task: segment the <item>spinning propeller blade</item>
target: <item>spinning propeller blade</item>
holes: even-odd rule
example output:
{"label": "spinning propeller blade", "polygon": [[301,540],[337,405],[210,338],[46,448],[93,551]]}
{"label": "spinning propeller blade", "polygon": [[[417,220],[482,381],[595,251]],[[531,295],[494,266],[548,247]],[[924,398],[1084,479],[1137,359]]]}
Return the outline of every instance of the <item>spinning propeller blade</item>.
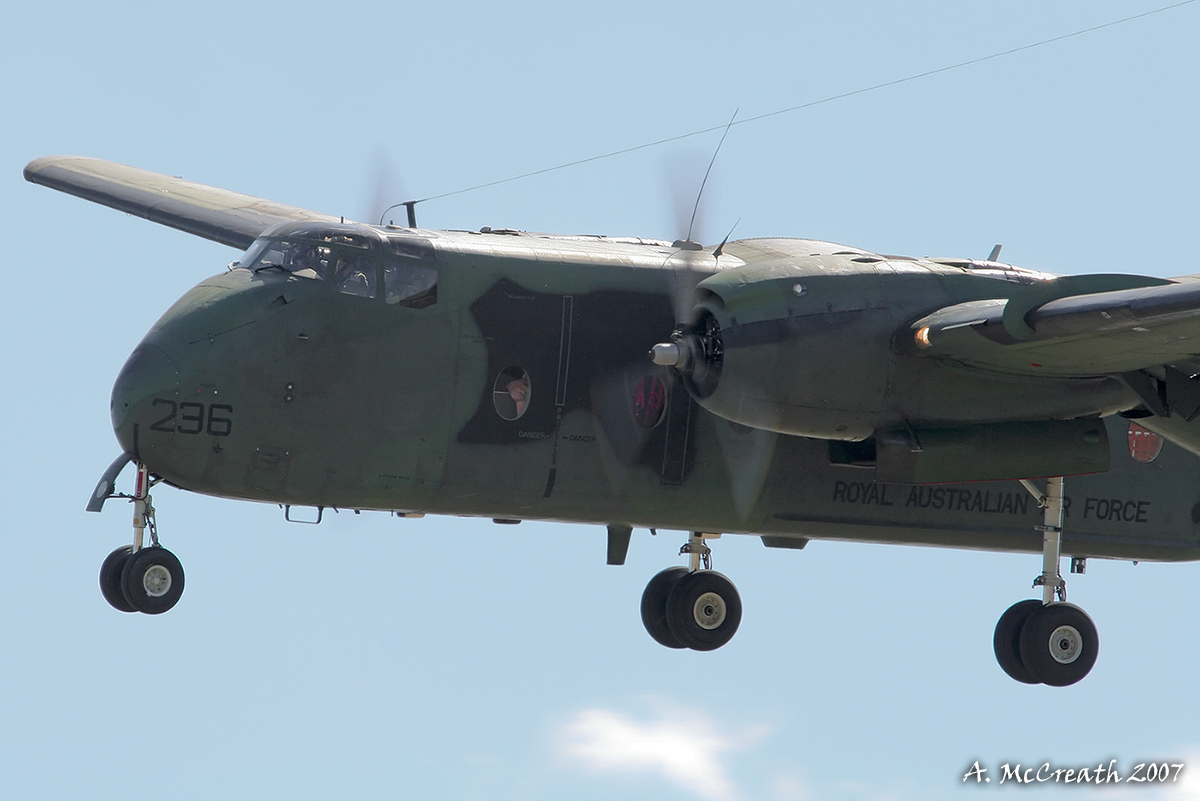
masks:
{"label": "spinning propeller blade", "polygon": [[398,213],[402,221],[397,224],[404,224],[406,211],[393,205],[407,196],[400,171],[382,146],[377,144],[373,152],[366,182],[372,187],[365,205],[364,221],[370,224],[385,225],[392,221],[383,217],[390,207],[394,214]]}

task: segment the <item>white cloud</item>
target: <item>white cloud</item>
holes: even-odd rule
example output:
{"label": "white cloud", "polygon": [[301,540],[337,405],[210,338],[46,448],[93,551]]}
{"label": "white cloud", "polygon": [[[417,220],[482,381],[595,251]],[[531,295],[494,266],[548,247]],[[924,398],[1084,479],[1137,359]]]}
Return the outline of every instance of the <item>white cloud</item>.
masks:
{"label": "white cloud", "polygon": [[1192,749],[1182,760],[1185,766],[1180,773],[1178,781],[1170,784],[1160,785],[1163,793],[1162,798],[1171,801],[1200,801],[1200,750]]}
{"label": "white cloud", "polygon": [[558,748],[561,755],[594,772],[611,773],[655,773],[709,801],[734,801],[741,796],[728,774],[724,759],[728,752],[745,747],[764,733],[761,728],[734,732],[695,712],[659,704],[658,714],[651,720],[639,720],[619,712],[597,708],[582,710],[559,729]]}
{"label": "white cloud", "polygon": [[811,801],[813,796],[808,787],[798,778],[790,774],[784,774],[777,777],[772,785],[773,792],[772,797],[778,801]]}

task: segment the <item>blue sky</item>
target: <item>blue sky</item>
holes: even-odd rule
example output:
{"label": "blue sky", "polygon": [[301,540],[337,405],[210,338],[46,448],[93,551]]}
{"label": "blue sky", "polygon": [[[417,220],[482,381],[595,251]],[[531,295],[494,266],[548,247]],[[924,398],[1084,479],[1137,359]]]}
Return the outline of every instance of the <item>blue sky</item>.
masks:
{"label": "blue sky", "polygon": [[[317,527],[288,524],[275,507],[156,491],[162,536],[187,567],[188,590],[176,610],[157,618],[116,614],[101,601],[95,575],[103,556],[130,536],[127,507],[84,513],[85,497],[117,451],[107,412],[112,380],[131,349],[170,301],[236,256],[231,250],[24,183],[19,172],[28,159],[57,152],[102,157],[352,218],[367,214],[383,153],[403,181],[405,197],[437,194],[714,125],[828,97],[1071,32],[1163,5],[1150,2],[628,3],[581,6],[520,1],[508,4],[214,3],[184,9],[142,2],[6,8],[1,149],[9,241],[0,343],[7,391],[0,394],[7,573],[0,600],[0,797],[116,799],[168,788],[174,797],[526,799],[945,799],[1007,792],[960,781],[972,764],[1188,761],[1192,783],[1114,793],[1142,798],[1200,798],[1198,566],[1093,562],[1069,587],[1100,627],[1101,659],[1086,681],[1068,689],[1020,686],[1003,676],[990,653],[995,618],[1029,591],[1039,557],[826,543],[796,553],[765,550],[756,538],[722,538],[715,566],[737,581],[747,612],[735,641],[713,654],[666,651],[644,634],[636,610],[645,581],[675,560],[682,534],[636,532],[627,566],[605,567],[603,528],[339,514]],[[775,234],[829,239],[885,252],[983,257],[997,241],[1014,264],[1057,272],[1192,273],[1196,216],[1200,5],[1191,5],[1066,41],[733,129],[705,195],[705,240]],[[720,134],[711,134],[420,206],[422,226],[675,237],[668,163],[706,160]],[[1023,791],[1035,799],[1068,791],[1052,785]],[[1115,795],[1070,787],[1073,799]]]}

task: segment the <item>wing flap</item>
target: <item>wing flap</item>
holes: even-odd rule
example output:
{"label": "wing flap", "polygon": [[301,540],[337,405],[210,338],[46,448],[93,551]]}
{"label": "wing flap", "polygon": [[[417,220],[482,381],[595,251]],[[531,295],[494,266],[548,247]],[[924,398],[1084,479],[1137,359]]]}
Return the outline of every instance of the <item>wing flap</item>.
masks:
{"label": "wing flap", "polygon": [[24,170],[26,180],[177,229],[240,249],[248,247],[263,231],[280,222],[293,221],[339,222],[339,218],[113,162],[91,158],[67,156],[52,156],[37,159],[29,163]]}

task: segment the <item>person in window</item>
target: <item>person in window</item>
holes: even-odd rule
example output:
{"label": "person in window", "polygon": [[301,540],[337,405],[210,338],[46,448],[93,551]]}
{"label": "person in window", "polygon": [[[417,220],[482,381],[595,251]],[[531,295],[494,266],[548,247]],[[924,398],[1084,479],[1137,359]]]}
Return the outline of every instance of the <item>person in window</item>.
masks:
{"label": "person in window", "polygon": [[529,384],[527,374],[522,376],[509,382],[506,388],[516,407],[516,418],[520,418],[524,413],[528,404],[529,396]]}
{"label": "person in window", "polygon": [[350,255],[339,256],[334,282],[335,288],[341,292],[362,297],[374,297],[374,263],[368,258]]}
{"label": "person in window", "polygon": [[317,248],[311,245],[300,244],[294,246],[289,256],[288,270],[294,273],[300,273],[304,271],[311,271],[311,273],[305,273],[305,277],[323,278],[322,273],[322,265]]}

